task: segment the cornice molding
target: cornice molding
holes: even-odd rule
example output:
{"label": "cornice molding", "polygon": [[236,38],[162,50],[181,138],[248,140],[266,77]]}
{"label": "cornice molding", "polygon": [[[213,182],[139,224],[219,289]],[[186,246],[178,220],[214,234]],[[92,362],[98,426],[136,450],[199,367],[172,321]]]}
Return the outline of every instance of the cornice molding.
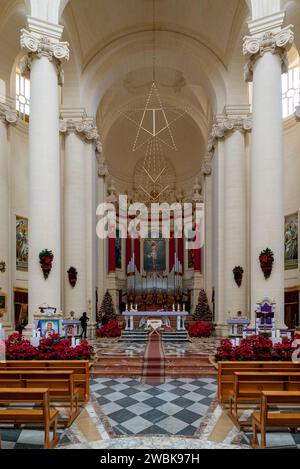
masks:
{"label": "cornice molding", "polygon": [[21,31],[20,43],[23,50],[27,51],[27,53],[20,61],[20,71],[23,76],[29,77],[30,75],[32,61],[36,58],[47,57],[49,61],[54,63],[56,65],[58,76],[58,81],[61,86],[64,80],[64,75],[61,62],[69,60],[69,42],[60,42],[52,37],[46,35],[40,36],[33,32],[23,29]]}
{"label": "cornice molding", "polygon": [[243,44],[243,53],[248,61],[245,66],[244,71],[244,75],[245,81],[250,82],[253,80],[253,71],[256,61],[266,53],[269,52],[279,55],[282,63],[282,72],[287,74],[288,66],[287,52],[291,48],[294,41],[294,29],[293,25],[289,25],[278,32],[272,30],[264,32],[262,36],[259,37],[255,36],[245,36]]}

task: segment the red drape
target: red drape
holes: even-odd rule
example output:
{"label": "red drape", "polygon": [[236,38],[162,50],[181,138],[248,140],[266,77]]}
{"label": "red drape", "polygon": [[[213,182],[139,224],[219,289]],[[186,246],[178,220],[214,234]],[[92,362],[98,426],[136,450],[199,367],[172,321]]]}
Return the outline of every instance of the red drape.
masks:
{"label": "red drape", "polygon": [[178,238],[178,242],[177,253],[178,259],[182,266],[182,274],[184,271],[184,238],[182,237],[180,238]]}
{"label": "red drape", "polygon": [[138,272],[142,271],[141,270],[141,266],[140,249],[140,238],[136,238],[134,241],[134,245],[135,261],[135,265]]}
{"label": "red drape", "polygon": [[175,255],[175,239],[173,235],[171,233],[171,236],[169,240],[169,272],[173,272],[172,271],[174,267]]}
{"label": "red drape", "polygon": [[195,249],[194,252],[194,271],[197,272],[201,272],[201,249]]}
{"label": "red drape", "polygon": [[116,268],[116,240],[113,236],[112,238],[108,238],[108,272],[115,272]]}

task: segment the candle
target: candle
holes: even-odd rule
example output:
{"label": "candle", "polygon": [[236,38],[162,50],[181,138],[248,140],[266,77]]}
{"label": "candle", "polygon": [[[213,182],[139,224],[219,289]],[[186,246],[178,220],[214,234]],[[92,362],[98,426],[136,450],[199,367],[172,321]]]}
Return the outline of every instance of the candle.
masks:
{"label": "candle", "polygon": [[74,348],[76,347],[76,341],[75,337],[72,337],[71,342],[71,347]]}

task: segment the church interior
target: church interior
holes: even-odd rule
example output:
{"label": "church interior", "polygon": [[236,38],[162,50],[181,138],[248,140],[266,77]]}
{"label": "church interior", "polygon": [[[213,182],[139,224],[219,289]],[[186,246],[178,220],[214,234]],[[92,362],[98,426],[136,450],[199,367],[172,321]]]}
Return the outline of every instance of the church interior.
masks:
{"label": "church interior", "polygon": [[298,258],[300,195],[300,158],[300,0],[0,0],[0,435],[1,449],[246,449],[257,448],[300,449],[300,405],[300,267]]}

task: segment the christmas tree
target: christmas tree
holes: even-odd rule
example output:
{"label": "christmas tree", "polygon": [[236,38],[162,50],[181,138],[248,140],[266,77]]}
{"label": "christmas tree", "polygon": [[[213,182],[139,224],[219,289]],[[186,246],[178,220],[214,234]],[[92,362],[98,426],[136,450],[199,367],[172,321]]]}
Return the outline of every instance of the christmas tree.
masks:
{"label": "christmas tree", "polygon": [[210,310],[206,293],[204,289],[201,289],[199,293],[198,302],[197,306],[196,307],[194,315],[194,319],[198,321],[211,322],[212,322],[212,314]]}
{"label": "christmas tree", "polygon": [[100,309],[98,313],[97,321],[100,322],[104,325],[108,323],[108,322],[116,319],[116,315],[111,295],[107,290],[104,296]]}

